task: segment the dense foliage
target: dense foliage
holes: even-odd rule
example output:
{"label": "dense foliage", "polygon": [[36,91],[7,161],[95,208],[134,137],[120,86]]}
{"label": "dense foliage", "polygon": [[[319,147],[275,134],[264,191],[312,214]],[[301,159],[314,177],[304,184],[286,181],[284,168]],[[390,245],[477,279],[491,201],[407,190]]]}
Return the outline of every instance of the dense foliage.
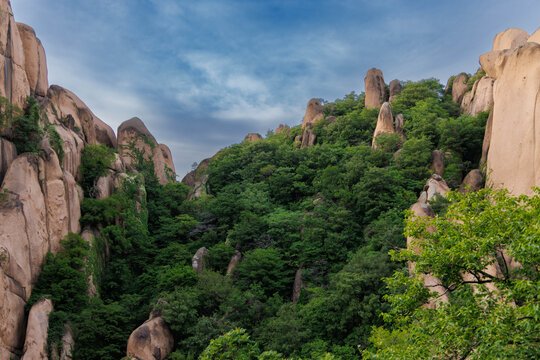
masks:
{"label": "dense foliage", "polygon": [[[385,326],[381,314],[391,311],[383,279],[404,268],[404,262],[391,262],[388,251],[405,247],[403,211],[412,204],[429,176],[432,150],[441,148],[447,153],[452,176],[460,179],[465,171],[478,165],[486,113],[477,117],[459,116],[458,107],[442,94],[442,86],[435,79],[405,83],[403,91],[392,104],[394,114],[403,113],[405,120],[405,137],[384,138],[379,149],[372,150],[371,142],[379,111],[364,108],[364,95],[350,94],[325,106],[326,117],[315,125],[316,143],[310,148],[297,148],[294,139],[302,131],[298,126],[287,133],[271,134],[265,139],[233,145],[223,150],[211,161],[207,170],[209,194],[187,202],[188,188],[180,183],[159,184],[152,163],[133,151],[133,164],[138,172],[124,179],[121,187],[109,199],[90,199],[96,180],[106,174],[113,155],[109,149],[99,146],[86,146],[81,168],[86,198],[83,203],[81,224],[97,233],[87,260],[99,296],[82,303],[77,313],[67,309],[67,316],[76,336],[75,359],[117,359],[124,353],[129,333],[146,320],[151,309],[160,311],[174,334],[176,348],[170,359],[219,358],[301,358],[356,359],[361,356],[359,349],[369,348],[372,326]],[[210,250],[205,269],[198,276],[191,267],[191,258],[202,245]],[[304,284],[297,302],[292,302],[293,284],[298,273]],[[242,253],[242,260],[227,274],[229,261],[236,252]]]}

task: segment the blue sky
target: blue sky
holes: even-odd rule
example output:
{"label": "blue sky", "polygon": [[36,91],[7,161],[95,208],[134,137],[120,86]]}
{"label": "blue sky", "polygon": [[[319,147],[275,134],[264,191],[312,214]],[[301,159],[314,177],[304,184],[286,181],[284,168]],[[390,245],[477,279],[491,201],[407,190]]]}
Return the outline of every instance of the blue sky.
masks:
{"label": "blue sky", "polygon": [[445,83],[448,77],[463,71],[471,73],[477,70],[479,55],[490,50],[494,34],[509,27],[519,27],[532,34],[540,25],[540,0],[375,1],[349,0],[338,1],[160,0],[11,0],[15,19],[33,27],[44,45],[48,61],[49,83],[63,86],[74,92],[103,120],[116,129],[121,122],[134,116],[140,117],[158,140],[171,148],[176,168],[180,178],[191,169],[191,164],[212,155],[221,148],[241,141],[248,132],[265,133],[283,123],[294,126],[300,124],[308,100],[313,97],[335,100],[352,91],[363,92],[365,72],[372,67],[380,68],[388,84],[392,79],[411,80],[434,77]]}

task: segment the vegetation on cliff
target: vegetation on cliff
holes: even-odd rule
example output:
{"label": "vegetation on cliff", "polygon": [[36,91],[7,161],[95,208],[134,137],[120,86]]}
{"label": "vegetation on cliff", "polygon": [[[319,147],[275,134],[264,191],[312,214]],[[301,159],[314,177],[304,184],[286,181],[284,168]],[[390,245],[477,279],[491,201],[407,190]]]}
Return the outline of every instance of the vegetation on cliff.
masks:
{"label": "vegetation on cliff", "polygon": [[[358,359],[361,355],[359,350],[370,349],[371,328],[386,326],[380,314],[391,312],[390,291],[382,280],[403,269],[404,261],[393,262],[387,252],[405,247],[403,210],[412,204],[429,176],[432,150],[442,148],[447,154],[449,175],[460,179],[467,170],[478,166],[486,114],[477,117],[459,116],[458,110],[437,81],[430,79],[414,83],[406,83],[392,104],[394,115],[404,114],[407,139],[391,139],[390,145],[373,150],[370,146],[379,110],[365,109],[363,95],[350,94],[324,107],[327,117],[315,124],[316,141],[313,147],[297,148],[294,139],[301,131],[300,127],[253,142],[245,142],[225,149],[211,161],[207,171],[210,194],[187,202],[188,187],[180,183],[159,184],[151,161],[135,156],[132,161],[138,173],[127,176],[115,194],[106,199],[91,199],[91,188],[111,157],[96,147],[84,151],[82,163],[86,195],[81,222],[98,234],[90,250],[102,263],[93,277],[99,296],[82,303],[77,311],[68,311],[68,318],[74,331],[76,343],[74,359],[117,359],[124,355],[129,333],[146,320],[151,309],[159,310],[173,331],[177,350],[170,355],[170,359],[188,359],[208,356],[229,341],[249,345],[248,358],[322,358]],[[191,267],[191,257],[203,246],[210,250],[204,269],[198,276]],[[295,275],[300,268],[302,284],[297,302],[291,302]],[[238,250],[243,259],[227,274],[228,261]]]}

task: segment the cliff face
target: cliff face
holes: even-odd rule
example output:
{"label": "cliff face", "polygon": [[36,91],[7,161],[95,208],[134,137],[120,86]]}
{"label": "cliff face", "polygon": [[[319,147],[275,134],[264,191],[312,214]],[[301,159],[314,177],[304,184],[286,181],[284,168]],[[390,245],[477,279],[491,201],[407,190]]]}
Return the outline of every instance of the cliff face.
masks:
{"label": "cliff face", "polygon": [[[34,354],[41,353],[46,342],[46,328],[43,335],[32,323],[27,324],[24,308],[29,298],[47,252],[57,253],[61,247],[59,243],[69,232],[80,233],[81,204],[83,193],[77,182],[81,180],[79,169],[82,152],[85,146],[100,143],[117,150],[118,144],[114,130],[100,119],[72,92],[56,85],[48,86],[46,58],[44,49],[32,28],[24,24],[16,23],[8,0],[0,0],[0,94],[19,107],[25,106],[27,96],[33,96],[38,99],[43,115],[41,126],[51,124],[60,137],[64,154],[61,161],[45,136],[40,145],[40,154],[17,154],[16,148],[9,138],[10,130],[8,126],[0,134],[0,164],[0,226],[0,360],[8,359],[22,355],[26,358],[35,358]],[[130,130],[119,129],[120,144],[126,145],[133,139],[136,147],[145,147],[131,135],[145,134],[155,144],[145,158],[154,162],[157,174],[161,184],[175,178],[167,175],[167,171],[174,175],[174,167],[170,150],[166,145],[158,144],[139,119],[137,125],[145,131],[134,132]],[[123,173],[130,161],[121,148],[113,167],[116,173]],[[118,177],[109,181],[100,179],[107,189],[99,197],[107,197],[120,182]],[[25,332],[32,335],[25,344]],[[41,344],[37,347],[28,344]]]}
{"label": "cliff face", "polygon": [[481,56],[480,62],[487,75],[494,79],[493,96],[493,116],[486,132],[486,137],[490,140],[484,142],[484,151],[487,155],[487,185],[493,188],[507,188],[512,194],[532,194],[531,186],[540,186],[540,164],[537,157],[540,152],[540,129],[538,125],[540,118],[540,45],[535,36],[531,37],[532,41],[528,41],[529,37],[523,30],[515,29],[509,29],[498,34],[495,38],[492,51]]}

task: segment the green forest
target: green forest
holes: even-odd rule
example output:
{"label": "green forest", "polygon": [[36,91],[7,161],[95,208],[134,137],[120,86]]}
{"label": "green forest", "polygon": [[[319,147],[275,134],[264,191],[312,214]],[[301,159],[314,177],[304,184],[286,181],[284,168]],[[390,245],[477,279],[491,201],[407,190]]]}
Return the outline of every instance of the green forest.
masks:
{"label": "green forest", "polygon": [[[208,180],[203,196],[188,201],[189,187],[177,181],[160,186],[151,160],[133,148],[131,153],[136,171],[127,175],[111,197],[102,200],[91,197],[97,179],[108,171],[116,151],[103,145],[88,145],[84,150],[80,169],[84,194],[81,225],[99,234],[90,245],[77,234],[70,234],[62,241],[63,251],[48,255],[27,307],[46,295],[53,300],[48,343],[50,351],[59,346],[65,323],[70,323],[75,339],[74,359],[123,359],[129,335],[155,311],[160,312],[174,334],[175,350],[167,359],[496,359],[500,358],[537,359],[539,352],[540,317],[538,275],[540,250],[530,239],[539,234],[540,197],[512,197],[506,193],[485,190],[466,194],[451,193],[446,199],[437,197],[432,205],[437,215],[432,219],[415,219],[408,211],[431,174],[432,150],[441,149],[446,153],[444,179],[455,190],[468,171],[479,168],[488,111],[477,116],[462,115],[450,95],[437,80],[431,79],[406,83],[391,105],[393,115],[404,114],[404,137],[394,134],[377,137],[377,150],[371,146],[379,109],[364,108],[364,94],[351,93],[324,106],[325,117],[314,125],[315,145],[300,149],[293,140],[304,131],[298,126],[254,142],[245,142],[220,150],[205,170]],[[503,250],[521,264],[518,270],[509,269],[499,278],[480,277],[474,288],[459,276],[468,269],[479,274],[493,261],[505,261],[499,256]],[[422,285],[421,273],[433,273],[449,288],[450,302],[433,309],[423,306],[434,294]],[[190,261],[201,246],[208,249],[202,273],[196,274]],[[406,249],[406,235],[424,239],[421,255]],[[300,272],[303,286],[293,302],[293,283]],[[230,259],[238,250],[243,257],[227,275]],[[502,293],[494,295],[485,285],[494,281]],[[20,124],[37,115],[28,111],[17,118]],[[99,295],[88,297],[89,276]],[[416,262],[416,272],[409,277],[407,261]]]}

